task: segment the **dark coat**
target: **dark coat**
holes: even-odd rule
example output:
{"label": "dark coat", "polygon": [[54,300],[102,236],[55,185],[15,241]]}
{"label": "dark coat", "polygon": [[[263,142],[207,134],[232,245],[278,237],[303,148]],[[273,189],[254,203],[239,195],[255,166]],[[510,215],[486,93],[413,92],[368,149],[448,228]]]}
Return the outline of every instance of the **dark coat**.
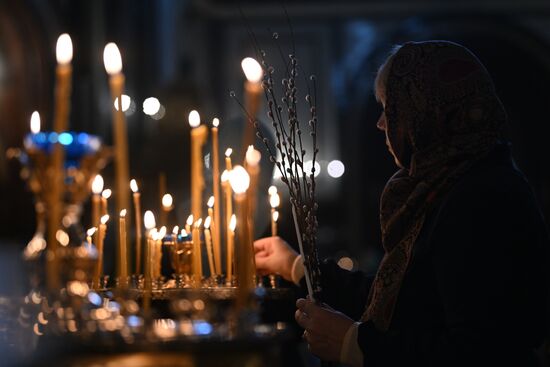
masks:
{"label": "dark coat", "polygon": [[[423,228],[413,248],[413,255],[401,288],[390,328],[387,332],[378,331],[371,322],[364,322],[359,329],[358,341],[365,357],[365,366],[471,366],[475,365],[498,366],[536,366],[534,351],[546,335],[548,302],[547,259],[548,237],[544,221],[534,196],[523,174],[516,168],[507,146],[502,143],[488,156],[480,161],[463,177],[428,215]],[[373,278],[358,272],[345,272],[330,261],[322,264],[323,286],[326,291],[326,303],[357,320],[362,316]]]}

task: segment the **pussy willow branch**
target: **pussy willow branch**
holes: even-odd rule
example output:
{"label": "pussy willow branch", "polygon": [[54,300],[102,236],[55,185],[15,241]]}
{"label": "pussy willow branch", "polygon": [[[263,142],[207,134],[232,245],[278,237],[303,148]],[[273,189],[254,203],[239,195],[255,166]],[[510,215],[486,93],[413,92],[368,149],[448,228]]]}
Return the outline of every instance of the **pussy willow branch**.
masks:
{"label": "pussy willow branch", "polygon": [[[315,199],[315,165],[318,153],[317,140],[317,109],[316,80],[314,76],[304,79],[307,90],[305,97],[309,110],[308,125],[301,124],[298,111],[300,97],[296,81],[298,76],[299,64],[294,52],[289,55],[287,61],[278,41],[278,34],[273,34],[281,60],[285,66],[282,73],[284,75],[279,84],[275,82],[275,68],[267,61],[265,51],[261,50],[253,33],[249,29],[255,49],[264,73],[263,80],[261,84],[267,104],[267,116],[275,133],[275,148],[271,145],[270,140],[265,137],[255,116],[251,116],[232,91],[230,94],[236,101],[245,114],[249,122],[255,127],[257,136],[263,143],[269,155],[270,161],[275,164],[281,175],[281,180],[287,185],[293,209],[296,214],[295,223],[300,242],[304,244],[304,261],[311,274],[313,285],[317,294],[320,290],[319,271],[317,251],[315,244],[318,224],[316,216],[317,206]],[[307,126],[310,134],[313,149],[312,154],[312,170],[308,173],[305,166],[306,151],[304,147],[302,126]]]}

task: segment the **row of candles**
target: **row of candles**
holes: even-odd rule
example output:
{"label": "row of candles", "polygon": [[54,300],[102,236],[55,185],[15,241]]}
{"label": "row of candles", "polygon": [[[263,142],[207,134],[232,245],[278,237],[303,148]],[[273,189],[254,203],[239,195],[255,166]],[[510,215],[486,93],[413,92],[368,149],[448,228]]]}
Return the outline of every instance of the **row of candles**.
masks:
{"label": "row of candles", "polygon": [[[252,257],[252,237],[254,201],[247,198],[247,189],[249,198],[255,198],[259,169],[260,153],[252,147],[248,150],[244,162],[245,168],[231,165],[231,150],[226,151],[226,171],[220,174],[218,155],[218,133],[219,119],[214,119],[210,130],[212,135],[213,179],[213,205],[209,223],[209,232],[212,243],[212,271],[218,275],[222,270],[221,247],[221,229],[225,228],[230,233],[233,194],[240,220],[239,241],[245,244],[245,256]],[[126,227],[126,216],[130,208],[129,201],[130,197],[127,128],[122,106],[122,95],[124,91],[125,77],[122,71],[122,57],[116,44],[108,43],[104,49],[103,57],[105,69],[108,75],[112,100],[118,103],[118,108],[113,108],[113,125],[116,207],[119,217],[119,230],[118,272],[121,277],[127,276],[128,262]],[[62,210],[62,187],[64,152],[61,145],[58,141],[53,148],[53,189],[48,198],[50,207],[48,235],[48,249],[53,254],[47,264],[47,282],[50,289],[55,289],[59,287],[58,267],[60,262],[55,255],[58,244],[54,234],[58,231]],[[54,130],[58,135],[67,131],[71,90],[73,47],[69,34],[62,34],[58,39],[56,47],[56,57],[57,61],[54,126]],[[197,111],[192,111],[189,115],[189,123],[191,127],[191,212],[195,221],[191,233],[200,227],[202,215],[202,196],[205,184],[202,163],[202,150],[208,135],[208,129],[201,121]],[[241,64],[248,80],[245,86],[249,110],[254,116],[257,112],[261,90],[262,69],[256,61],[247,57]],[[108,215],[98,209],[101,202],[105,203],[110,196],[111,191],[103,191],[101,197],[94,189],[92,219],[96,231],[94,240],[102,257],[102,244],[105,234]],[[133,194],[135,215],[136,243],[142,243],[142,224],[140,211],[139,192],[134,180]],[[223,225],[220,218],[221,196],[220,184],[225,196],[226,214]],[[227,251],[227,278],[231,280],[231,267],[233,251]],[[136,245],[136,271],[142,268],[141,259],[141,247]],[[250,145],[251,127],[247,126],[245,133],[244,146]],[[148,230],[147,241],[152,236],[163,232]],[[231,247],[231,236],[226,235],[227,247]],[[98,263],[101,269],[102,259]]]}
{"label": "row of candles", "polygon": [[[256,184],[259,171],[258,164],[261,155],[250,145],[245,161],[248,171],[244,167],[238,166],[232,167],[231,158],[232,148],[226,150],[226,169],[219,178],[222,187],[225,204],[224,212],[225,216],[223,223],[216,222],[215,218],[221,216],[216,212],[215,197],[211,196],[207,203],[207,211],[208,215],[204,221],[191,214],[187,218],[185,226],[180,232],[179,225],[173,228],[170,240],[175,245],[179,237],[193,242],[193,276],[197,285],[203,277],[201,234],[202,230],[210,276],[222,275],[221,242],[216,242],[215,237],[221,238],[221,229],[225,228],[226,277],[228,284],[232,284],[234,262],[243,261],[253,262],[252,252],[253,230],[253,218],[256,198],[252,194],[252,183]],[[144,228],[146,241],[144,265],[146,277],[156,278],[161,275],[158,266],[161,249],[160,245],[167,234],[166,219],[161,220],[159,229],[152,211],[148,210],[141,216],[141,195],[136,180],[132,179],[129,186],[133,193],[133,206],[135,218],[134,274],[142,273],[142,234]],[[96,287],[103,272],[103,250],[109,217],[108,210],[108,200],[113,192],[109,189],[104,189],[104,181],[101,175],[97,175],[92,182],[92,219],[94,226],[87,231],[87,242],[96,244],[99,257],[93,278]],[[131,257],[127,247],[127,209],[122,209],[119,214],[119,224],[117,260],[117,279],[127,279]],[[271,235],[277,235],[277,222],[279,214],[280,199],[276,186],[271,186],[268,191],[271,210]],[[244,228],[239,233],[239,245],[250,249],[243,251],[248,260],[241,259],[235,260],[235,231],[237,227],[237,217],[233,210],[233,199],[235,202],[239,221]],[[167,214],[174,208],[172,195],[166,193],[162,198],[162,217],[167,219]],[[253,278],[253,269],[249,269],[246,277]],[[246,195],[249,190],[250,196]]]}

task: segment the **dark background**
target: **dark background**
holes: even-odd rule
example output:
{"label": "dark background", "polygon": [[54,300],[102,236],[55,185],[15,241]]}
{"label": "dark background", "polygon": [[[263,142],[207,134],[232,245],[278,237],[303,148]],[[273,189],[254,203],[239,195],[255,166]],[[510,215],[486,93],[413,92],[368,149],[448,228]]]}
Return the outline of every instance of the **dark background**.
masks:
{"label": "dark background", "polygon": [[[145,208],[158,208],[158,177],[161,172],[166,172],[168,191],[175,197],[176,209],[172,221],[182,224],[187,216],[189,129],[186,116],[191,109],[198,109],[206,122],[217,116],[227,125],[242,118],[238,107],[228,96],[231,89],[241,96],[244,77],[240,68],[241,58],[254,55],[245,27],[247,22],[271,57],[273,47],[272,32],[278,32],[281,48],[289,51],[291,43],[289,26],[280,1],[145,0],[107,1],[20,0],[0,2],[0,151],[19,146],[28,130],[31,111],[38,110],[46,127],[51,127],[55,62],[55,44],[59,34],[66,32],[71,35],[74,47],[74,73],[70,123],[71,129],[100,135],[110,145],[112,141],[110,96],[102,56],[105,43],[115,41],[121,50],[127,83],[126,92],[133,100],[133,113],[127,113],[130,144],[131,176],[140,179]],[[355,267],[371,271],[376,268],[380,253],[378,214],[379,196],[386,180],[395,170],[382,135],[375,126],[380,110],[372,95],[372,85],[377,68],[393,45],[412,40],[445,39],[461,43],[476,53],[491,73],[510,118],[510,137],[518,164],[530,180],[546,216],[550,218],[550,166],[548,162],[550,55],[550,4],[547,0],[501,1],[376,1],[291,1],[286,6],[293,26],[298,58],[303,69],[318,76],[320,127],[319,225],[319,245],[322,256],[353,257]],[[32,236],[35,226],[32,196],[20,179],[18,163],[7,161],[2,152],[0,159],[0,251],[17,254]],[[156,121],[143,113],[141,107],[143,99],[156,96],[167,111],[163,117]],[[327,175],[327,162],[339,158],[347,169],[340,179]],[[280,232],[294,243],[289,213],[283,209]],[[112,170],[110,165],[105,171],[107,186],[113,187]],[[83,223],[86,227],[90,220],[85,213]],[[248,20],[238,14],[239,5]],[[3,269],[13,267],[10,261]]]}

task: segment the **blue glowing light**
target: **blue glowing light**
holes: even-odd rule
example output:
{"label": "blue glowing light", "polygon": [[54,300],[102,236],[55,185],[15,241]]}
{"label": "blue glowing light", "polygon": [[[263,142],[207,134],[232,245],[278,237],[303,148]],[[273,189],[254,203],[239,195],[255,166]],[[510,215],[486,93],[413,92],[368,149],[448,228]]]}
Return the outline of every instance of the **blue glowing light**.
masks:
{"label": "blue glowing light", "polygon": [[59,143],[66,146],[72,144],[73,141],[73,137],[70,133],[64,132],[60,134],[58,138]]}
{"label": "blue glowing light", "polygon": [[85,133],[79,133],[77,139],[78,143],[84,145],[88,144],[89,139],[89,135]]}
{"label": "blue glowing light", "polygon": [[142,325],[142,320],[140,317],[133,315],[132,315],[127,318],[127,324],[131,327],[138,327]]}
{"label": "blue glowing light", "polygon": [[201,320],[198,320],[192,323],[196,334],[199,335],[208,335],[212,333],[213,328],[211,324],[205,321]]}
{"label": "blue glowing light", "polygon": [[89,292],[88,296],[88,300],[93,304],[97,306],[101,306],[102,302],[102,298],[97,293],[93,292]]}
{"label": "blue glowing light", "polygon": [[57,142],[58,138],[57,133],[53,132],[51,133],[50,133],[48,137],[48,141],[52,144],[55,144]]}
{"label": "blue glowing light", "polygon": [[65,167],[79,166],[81,160],[84,156],[97,153],[101,148],[101,140],[96,136],[85,133],[80,133],[68,131],[60,134],[53,132],[42,132],[35,134],[27,134],[24,140],[25,149],[36,149],[48,154],[52,153],[54,145],[58,142],[62,145],[65,152]]}

